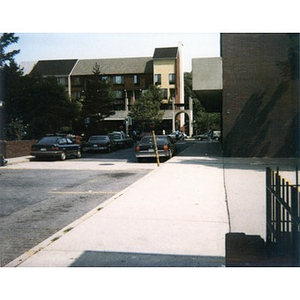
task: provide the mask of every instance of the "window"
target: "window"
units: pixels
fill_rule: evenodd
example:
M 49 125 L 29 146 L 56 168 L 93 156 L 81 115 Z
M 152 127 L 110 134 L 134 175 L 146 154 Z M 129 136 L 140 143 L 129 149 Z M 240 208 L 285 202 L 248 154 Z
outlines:
M 175 98 L 176 94 L 175 93 L 175 89 L 170 89 L 170 97 L 171 99 Z
M 114 76 L 113 79 L 113 83 L 116 84 L 123 84 L 124 82 L 124 76 Z
M 155 85 L 161 85 L 161 74 L 155 74 Z
M 58 144 L 62 145 L 63 144 L 67 144 L 67 142 L 66 138 L 61 138 L 58 142 Z
M 134 85 L 139 85 L 140 84 L 138 75 L 134 75 Z
M 123 99 L 124 97 L 124 90 L 117 90 L 116 92 L 115 90 L 115 95 L 116 99 Z
M 102 76 L 101 79 L 102 77 L 102 81 L 104 81 L 108 83 L 110 81 L 110 77 L 108 76 Z
M 81 86 L 83 82 L 81 77 L 72 77 L 72 85 L 77 86 Z
M 176 80 L 175 73 L 171 73 L 170 75 L 169 73 L 169 84 L 175 84 Z
M 81 92 L 77 91 L 73 92 L 72 93 L 72 99 L 75 100 L 82 98 L 81 97 Z
M 168 90 L 166 89 L 161 89 L 162 94 L 163 98 L 164 99 L 168 99 Z
M 61 78 L 57 78 L 58 85 L 59 84 L 65 86 L 69 85 L 68 84 L 68 81 L 66 77 L 59 77 Z

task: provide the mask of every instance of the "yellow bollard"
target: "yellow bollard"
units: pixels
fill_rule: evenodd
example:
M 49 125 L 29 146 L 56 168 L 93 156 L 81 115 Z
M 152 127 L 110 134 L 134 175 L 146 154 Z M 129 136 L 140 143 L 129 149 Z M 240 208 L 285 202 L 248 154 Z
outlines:
M 153 132 L 152 130 L 152 135 L 154 144 L 155 152 L 157 162 L 157 166 L 161 165 L 160 164 L 157 145 L 155 134 L 154 130 Z

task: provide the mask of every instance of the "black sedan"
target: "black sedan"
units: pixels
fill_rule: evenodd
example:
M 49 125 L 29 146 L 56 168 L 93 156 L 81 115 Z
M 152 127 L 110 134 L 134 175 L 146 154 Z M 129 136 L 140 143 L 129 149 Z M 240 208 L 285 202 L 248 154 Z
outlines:
M 139 162 L 143 161 L 143 159 L 150 158 L 155 158 L 156 156 L 155 151 L 155 147 L 153 139 L 153 136 L 144 136 L 140 141 L 136 147 L 135 150 L 135 154 L 138 161 Z M 158 154 L 160 158 L 168 159 L 172 157 L 172 156 L 176 154 L 176 146 L 172 140 L 169 136 L 161 135 L 157 135 L 155 139 L 156 139 Z
M 37 158 L 41 158 L 52 157 L 59 158 L 64 161 L 67 157 L 75 156 L 73 157 L 79 158 L 81 157 L 81 153 L 79 145 L 71 141 L 69 138 L 61 136 L 46 136 L 39 140 L 36 144 L 32 145 L 31 150 L 31 155 Z
M 99 151 L 103 151 L 110 152 L 114 150 L 115 146 L 113 139 L 106 135 L 96 135 L 90 137 L 87 143 L 82 144 L 82 148 L 84 152 Z
M 208 132 L 206 132 L 206 133 L 194 136 L 194 137 L 196 140 L 200 140 L 200 141 L 209 139 L 208 134 Z M 221 134 L 221 132 L 219 131 L 213 131 L 213 137 L 211 137 L 215 140 L 220 140 Z

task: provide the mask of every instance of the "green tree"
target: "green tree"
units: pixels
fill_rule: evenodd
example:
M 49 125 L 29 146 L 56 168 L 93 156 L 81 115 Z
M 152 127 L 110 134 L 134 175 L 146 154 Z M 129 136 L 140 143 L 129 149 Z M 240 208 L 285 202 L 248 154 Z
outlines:
M 101 121 L 102 121 L 109 116 L 115 113 L 114 109 L 115 99 L 115 94 L 113 91 L 111 82 L 103 79 L 101 74 L 99 64 L 98 66 L 97 62 L 93 68 L 93 73 L 88 79 L 86 83 L 86 87 L 84 93 L 84 99 L 82 105 L 82 117 L 86 120 L 88 120 L 87 129 L 87 134 L 92 134 L 101 132 L 104 128 L 101 128 Z
M 145 91 L 141 97 L 141 98 L 136 100 L 131 110 L 130 115 L 134 121 L 135 125 L 143 131 L 148 131 L 152 124 L 158 125 L 162 122 L 163 112 L 160 111 L 160 107 L 163 96 L 161 90 L 157 87 L 153 85 L 150 85 L 148 90 Z
M 190 98 L 196 98 L 196 96 L 192 88 L 192 72 L 185 72 L 184 75 L 184 96 L 186 100 Z
M 13 44 L 18 42 L 19 38 L 14 35 L 14 33 L 4 33 L 0 38 L 0 103 L 0 140 L 6 137 L 5 132 L 5 128 L 9 127 L 16 137 L 19 138 L 21 134 L 23 125 L 20 117 L 20 113 L 21 107 L 16 100 L 13 106 L 10 100 L 18 98 L 16 96 L 20 91 L 19 80 L 22 75 L 22 70 L 15 64 L 14 57 L 21 51 L 19 50 L 7 51 L 7 48 Z
M 21 51 L 19 50 L 14 50 L 9 52 L 5 52 L 7 47 L 13 44 L 18 42 L 19 38 L 20 37 L 16 37 L 14 33 L 3 33 L 1 37 L 0 38 L 0 68 L 2 68 L 9 63 L 13 63 L 15 55 L 16 55 Z
M 25 78 L 27 83 L 27 88 L 24 89 L 24 96 L 26 99 L 26 106 L 24 110 L 26 114 L 25 121 L 28 126 L 28 135 L 32 138 L 38 138 L 48 133 L 56 133 L 61 131 L 62 127 L 71 127 L 72 123 L 78 114 L 79 112 L 79 108 L 77 104 L 70 101 L 64 87 L 58 84 L 56 78 L 53 77 L 43 78 L 39 76 L 35 77 L 29 76 Z
M 18 140 L 22 138 L 24 134 L 25 130 L 24 120 L 26 101 L 24 97 L 24 87 L 26 87 L 26 83 L 23 76 L 23 73 L 19 66 L 14 63 L 15 62 L 10 62 L 9 66 L 5 65 L 3 69 L 4 78 L 3 82 L 4 86 L 5 110 L 6 119 L 5 132 L 6 138 L 10 140 Z

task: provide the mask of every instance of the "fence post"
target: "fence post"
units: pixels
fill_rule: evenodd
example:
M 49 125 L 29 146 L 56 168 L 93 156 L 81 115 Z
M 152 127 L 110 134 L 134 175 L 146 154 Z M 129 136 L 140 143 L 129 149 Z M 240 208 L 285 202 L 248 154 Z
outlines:
M 300 258 L 299 233 L 300 235 L 299 229 L 299 225 L 297 221 L 299 221 L 299 213 L 298 194 L 298 190 L 297 186 L 295 187 L 291 187 L 291 205 L 292 215 L 295 220 L 292 223 L 292 252 L 294 260 L 295 265 L 299 266 L 300 262 Z
M 271 170 L 268 166 L 266 169 L 266 222 L 266 238 L 267 254 L 270 255 L 270 254 L 271 248 L 270 250 L 271 244 L 271 229 L 270 231 L 271 223 L 271 180 Z
M 279 200 L 280 199 L 280 195 L 281 187 L 280 189 L 281 181 L 281 177 L 279 174 L 279 170 L 277 167 L 276 175 L 276 179 L 275 183 L 276 187 L 275 193 L 276 197 L 275 211 L 276 210 L 275 214 L 276 222 L 275 230 L 276 246 L 276 251 L 279 255 L 282 251 L 281 230 L 281 208 Z

